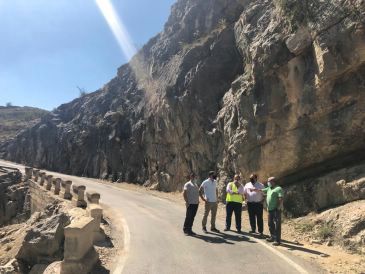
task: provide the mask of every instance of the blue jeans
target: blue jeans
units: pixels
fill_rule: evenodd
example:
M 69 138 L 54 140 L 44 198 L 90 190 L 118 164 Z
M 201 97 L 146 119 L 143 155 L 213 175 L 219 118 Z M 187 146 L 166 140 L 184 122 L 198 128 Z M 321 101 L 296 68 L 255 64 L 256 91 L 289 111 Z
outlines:
M 276 209 L 269 211 L 268 218 L 268 223 L 271 236 L 276 242 L 280 243 L 281 241 L 281 212 L 279 209 Z

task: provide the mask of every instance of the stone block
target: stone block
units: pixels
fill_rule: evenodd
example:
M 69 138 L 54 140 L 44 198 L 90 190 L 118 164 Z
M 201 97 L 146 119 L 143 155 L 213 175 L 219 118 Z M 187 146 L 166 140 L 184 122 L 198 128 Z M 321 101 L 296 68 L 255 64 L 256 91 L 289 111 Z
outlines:
M 82 216 L 82 217 L 76 219 L 71 222 L 71 224 L 64 228 L 64 233 L 65 237 L 64 248 L 64 262 L 72 261 L 71 262 L 82 260 L 88 252 L 92 249 L 93 245 L 93 237 L 95 225 L 95 220 L 91 217 Z
M 100 225 L 102 220 L 103 212 L 102 208 L 100 205 L 96 204 L 89 204 L 88 210 L 89 214 L 89 216 L 93 218 L 94 220 L 94 230 L 93 228 L 94 234 L 94 243 L 104 240 L 104 235 L 101 231 Z
M 57 179 L 53 179 L 54 190 L 54 194 L 57 195 L 59 195 L 61 187 L 61 183 L 62 179 L 60 178 L 55 178 Z
M 40 175 L 40 185 L 43 186 L 45 182 L 46 178 L 46 173 L 45 172 L 41 172 Z
M 100 196 L 100 194 L 96 192 L 91 191 L 87 191 L 86 193 L 87 199 L 91 204 L 99 204 Z
M 29 167 L 25 167 L 25 174 L 24 181 L 26 181 L 32 178 L 33 170 L 33 168 Z
M 40 170 L 39 169 L 35 169 L 34 171 L 33 169 L 33 173 L 35 182 L 38 182 Z
M 78 186 L 77 187 L 77 198 L 76 205 L 77 207 L 86 208 L 87 204 L 85 200 L 85 193 L 86 187 L 82 185 Z
M 51 175 L 49 175 L 45 178 L 47 179 L 47 183 L 45 184 L 46 188 L 46 190 L 51 190 L 52 186 L 52 180 L 53 176 Z
M 71 189 L 72 181 L 68 180 L 67 181 L 63 181 L 62 183 L 62 187 L 64 188 L 63 198 L 69 200 L 73 199 L 72 198 Z

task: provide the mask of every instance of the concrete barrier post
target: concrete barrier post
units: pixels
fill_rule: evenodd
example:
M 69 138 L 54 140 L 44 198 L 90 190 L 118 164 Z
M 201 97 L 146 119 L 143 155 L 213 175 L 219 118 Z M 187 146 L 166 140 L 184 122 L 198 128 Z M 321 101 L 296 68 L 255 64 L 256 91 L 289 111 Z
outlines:
M 73 222 L 64 229 L 65 240 L 64 245 L 64 259 L 61 264 L 61 274 L 72 273 L 87 273 L 91 270 L 93 266 L 98 260 L 98 255 L 95 250 L 93 246 L 93 237 L 89 237 L 93 234 L 94 224 L 94 220 L 90 217 L 82 217 Z
M 40 170 L 38 169 L 37 169 L 33 171 L 34 177 L 35 182 L 38 182 L 39 174 Z
M 87 191 L 89 192 L 86 192 L 86 196 L 89 203 L 94 204 L 99 204 L 100 196 L 100 194 L 96 192 L 91 191 Z
M 33 168 L 27 167 L 25 167 L 25 176 L 24 181 L 30 180 L 32 177 L 33 172 Z
M 61 182 L 62 181 L 61 178 L 57 178 L 53 180 L 54 188 L 54 193 L 55 195 L 59 195 L 60 192 Z
M 102 207 L 100 205 L 96 204 L 89 204 L 88 210 L 89 212 L 90 218 L 91 216 L 94 220 L 94 226 L 93 230 L 94 238 L 94 243 L 104 240 L 104 235 L 101 231 L 100 227 L 102 219 L 103 213 Z
M 85 193 L 86 187 L 82 185 L 80 186 L 78 186 L 77 191 L 77 201 L 76 205 L 77 207 L 86 208 L 87 204 L 85 200 Z
M 71 181 L 67 180 L 69 181 L 64 181 L 63 183 L 64 187 L 64 191 L 63 198 L 69 200 L 73 199 L 72 198 L 71 189 L 72 181 Z
M 52 180 L 53 176 L 52 175 L 48 175 L 47 177 L 46 190 L 51 190 L 52 186 Z
M 43 186 L 45 181 L 46 175 L 46 173 L 45 172 L 41 172 L 40 175 L 40 185 Z

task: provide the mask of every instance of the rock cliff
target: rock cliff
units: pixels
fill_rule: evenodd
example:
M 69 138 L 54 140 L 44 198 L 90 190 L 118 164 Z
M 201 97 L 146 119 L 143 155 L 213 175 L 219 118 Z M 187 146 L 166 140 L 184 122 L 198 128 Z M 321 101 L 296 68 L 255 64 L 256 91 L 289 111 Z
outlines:
M 61 106 L 45 117 L 37 125 L 17 136 L 16 140 L 1 147 L 0 152 L 7 159 L 61 172 L 140 183 L 166 191 L 180 189 L 188 172 L 195 171 L 202 179 L 211 169 L 219 171 L 221 186 L 236 172 L 240 172 L 246 177 L 252 172 L 258 172 L 263 180 L 267 175 L 275 175 L 285 186 L 307 186 L 308 193 L 313 193 L 313 178 L 323 178 L 339 170 L 348 170 L 365 161 L 365 3 L 361 0 L 304 1 L 284 0 L 178 0 L 162 32 L 150 40 L 130 62 L 119 69 L 116 77 L 99 90 Z M 355 173 L 338 172 L 333 181 L 360 179 L 362 170 Z M 294 215 L 332 205 L 307 204 L 304 209 L 294 210 Z

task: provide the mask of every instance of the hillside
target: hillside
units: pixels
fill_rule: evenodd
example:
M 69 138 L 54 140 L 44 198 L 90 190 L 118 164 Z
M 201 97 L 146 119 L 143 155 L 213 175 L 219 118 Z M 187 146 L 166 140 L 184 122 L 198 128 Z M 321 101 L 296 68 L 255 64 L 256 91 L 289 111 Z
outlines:
M 283 0 L 179 0 L 174 6 L 163 31 L 149 41 L 131 61 L 119 68 L 117 76 L 100 89 L 59 107 L 35 126 L 25 131 L 12 142 L 0 149 L 7 159 L 61 172 L 138 183 L 165 191 L 181 189 L 187 173 L 195 171 L 202 180 L 209 170 L 218 170 L 221 189 L 237 171 L 247 178 L 250 173 L 257 172 L 262 180 L 268 176 L 275 176 L 287 188 L 285 206 L 289 214 L 295 216 L 364 198 L 363 183 L 360 179 L 365 176 L 365 2 L 358 0 L 305 1 Z
M 0 143 L 8 140 L 13 138 L 21 131 L 29 127 L 33 126 L 39 122 L 41 117 L 42 117 L 48 113 L 47 111 L 41 109 L 29 107 L 22 107 L 12 106 L 8 107 L 0 106 Z

